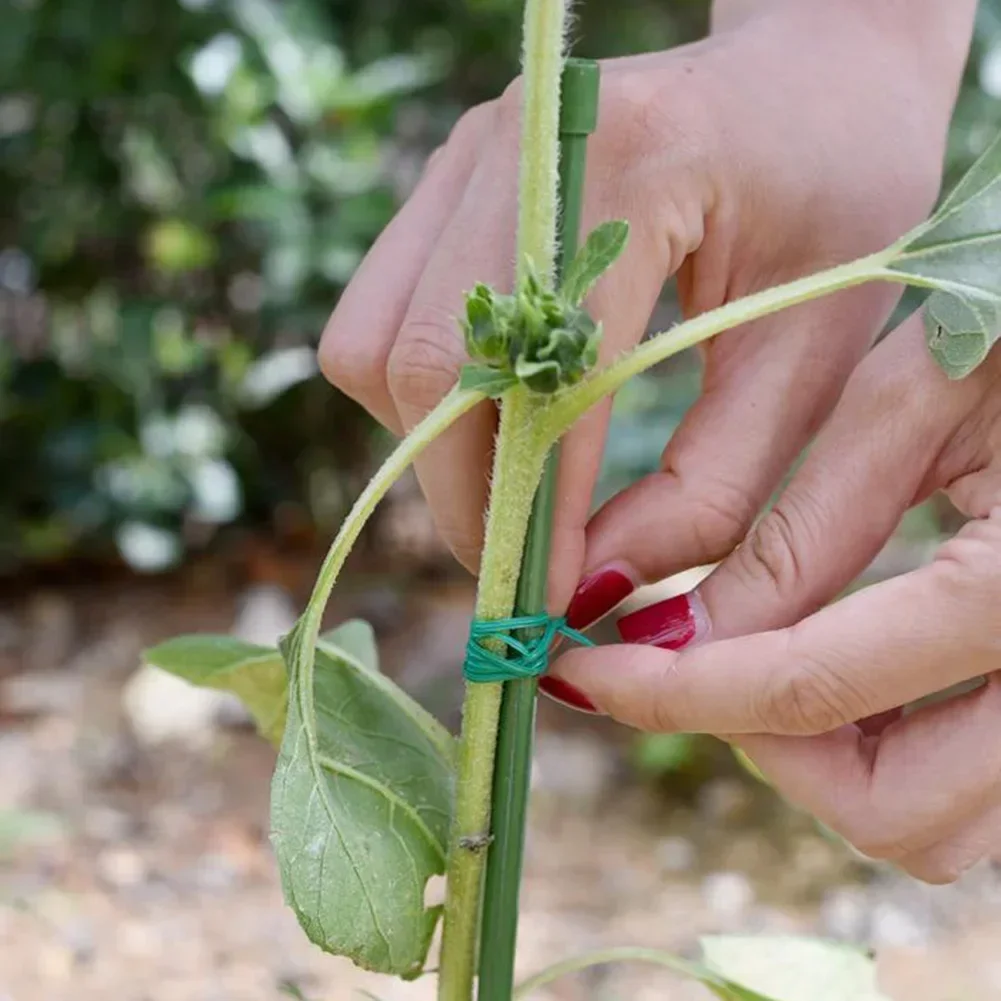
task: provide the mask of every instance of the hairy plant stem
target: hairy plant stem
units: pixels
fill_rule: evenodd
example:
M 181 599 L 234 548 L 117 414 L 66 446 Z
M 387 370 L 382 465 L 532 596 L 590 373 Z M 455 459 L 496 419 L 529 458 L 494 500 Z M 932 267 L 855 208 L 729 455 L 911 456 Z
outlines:
M 455 808 L 449 851 L 444 927 L 438 990 L 439 1001 L 471 1001 L 473 996 L 484 868 L 490 833 L 490 809 L 502 688 L 500 684 L 468 684 L 464 701 Z M 544 281 L 552 282 L 557 240 L 560 94 L 567 0 L 526 0 L 523 39 L 523 97 L 517 259 L 518 278 L 523 277 L 531 263 Z M 543 434 L 542 412 L 550 404 L 518 386 L 504 395 L 496 447 L 492 488 L 475 615 L 482 620 L 507 618 L 513 613 L 532 505 L 552 441 Z
M 547 429 L 555 442 L 587 411 L 606 397 L 613 395 L 630 379 L 680 352 L 705 341 L 729 329 L 826 295 L 875 280 L 915 284 L 908 277 L 887 268 L 898 249 L 896 245 L 881 252 L 739 299 L 684 322 L 670 330 L 657 334 L 609 366 L 592 374 L 577 386 L 565 391 L 555 399 L 546 416 Z
M 456 803 L 449 853 L 442 953 L 439 968 L 439 1001 L 469 1001 L 473 993 L 482 885 L 490 828 L 490 808 L 498 722 L 502 690 L 501 684 L 467 684 L 463 710 L 463 727 L 457 767 Z M 495 470 L 475 615 L 482 620 L 503 619 L 512 614 L 533 500 L 549 449 L 539 418 L 545 404 L 519 386 L 508 393 L 504 399 L 495 460 Z

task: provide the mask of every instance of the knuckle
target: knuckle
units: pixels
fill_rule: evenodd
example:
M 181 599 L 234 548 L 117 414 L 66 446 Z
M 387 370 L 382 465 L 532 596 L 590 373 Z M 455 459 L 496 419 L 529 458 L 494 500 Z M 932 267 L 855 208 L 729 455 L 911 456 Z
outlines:
M 384 360 L 376 352 L 366 348 L 364 342 L 353 344 L 348 348 L 337 335 L 332 319 L 323 334 L 317 350 L 317 361 L 322 374 L 329 383 L 351 398 L 363 403 L 370 395 L 384 390 L 386 377 Z
M 431 410 L 451 388 L 461 366 L 463 358 L 461 347 L 448 322 L 433 317 L 408 319 L 390 353 L 386 369 L 387 382 L 391 394 L 398 402 L 417 409 Z
M 856 709 L 854 697 L 837 670 L 825 661 L 813 656 L 794 653 L 790 640 L 790 656 L 783 660 L 783 666 L 772 671 L 760 695 L 757 713 L 765 732 L 788 735 L 813 736 L 830 732 L 862 715 Z
M 802 585 L 804 576 L 798 553 L 799 540 L 796 522 L 785 505 L 779 503 L 758 525 L 738 552 L 738 559 L 746 573 L 752 580 L 764 580 L 780 596 L 794 594 Z
M 959 603 L 996 608 L 1001 596 L 1001 571 L 998 566 L 1001 555 L 1001 519 L 992 518 L 969 522 L 957 535 L 942 545 L 938 551 L 932 569 L 942 590 Z
M 754 517 L 754 509 L 744 491 L 715 478 L 701 490 L 691 506 L 692 514 L 690 525 L 699 552 L 703 553 L 707 562 L 719 560 L 730 554 L 743 542 Z

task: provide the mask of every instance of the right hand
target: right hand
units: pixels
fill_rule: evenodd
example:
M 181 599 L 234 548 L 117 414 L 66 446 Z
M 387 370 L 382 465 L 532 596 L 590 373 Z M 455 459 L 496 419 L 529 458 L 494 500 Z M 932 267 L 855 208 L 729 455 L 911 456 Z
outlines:
M 588 307 L 604 325 L 603 363 L 640 341 L 666 278 L 677 275 L 682 308 L 688 317 L 748 294 L 880 249 L 927 215 L 938 188 L 945 136 L 962 62 L 930 68 L 901 37 L 889 37 L 862 3 L 852 15 L 833 5 L 790 5 L 754 16 L 696 46 L 604 62 L 599 127 L 589 147 L 584 230 L 608 219 L 627 218 L 633 229 L 628 251 L 595 290 Z M 707 345 L 703 393 L 664 452 L 660 471 L 629 487 L 589 520 L 592 490 L 599 468 L 611 402 L 595 408 L 568 435 L 562 451 L 549 592 L 552 611 L 563 611 L 581 577 L 614 565 L 633 586 L 723 558 L 741 542 L 762 506 L 837 401 L 844 385 L 887 319 L 899 294 L 893 287 L 878 285 L 847 291 L 735 330 Z M 520 92 L 517 81 L 500 99 L 469 111 L 431 161 L 416 191 L 378 241 L 342 297 L 320 344 L 321 365 L 329 380 L 398 435 L 412 428 L 451 388 L 465 359 L 458 323 L 464 292 L 480 280 L 509 291 L 514 261 Z M 438 528 L 460 561 L 475 572 L 482 543 L 495 408 L 487 402 L 434 443 L 416 466 Z M 572 624 L 586 625 L 580 601 Z M 593 591 L 587 615 L 598 612 Z

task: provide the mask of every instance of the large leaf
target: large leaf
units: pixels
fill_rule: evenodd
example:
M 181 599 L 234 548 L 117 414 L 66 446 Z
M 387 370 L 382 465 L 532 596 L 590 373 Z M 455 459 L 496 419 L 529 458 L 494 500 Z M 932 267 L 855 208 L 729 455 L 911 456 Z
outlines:
M 366 669 L 375 672 L 379 671 L 378 651 L 374 631 L 370 623 L 361 619 L 352 619 L 321 635 L 319 642 L 329 647 L 336 648 L 340 655 L 349 657 Z
M 146 651 L 145 661 L 196 685 L 227 691 L 239 697 L 253 717 L 261 733 L 276 746 L 280 744 L 285 725 L 287 698 L 286 672 L 281 656 L 276 649 L 247 643 L 233 637 L 218 635 L 191 635 L 170 640 Z
M 926 329 L 932 354 L 951 378 L 960 378 L 978 366 L 1001 334 L 1001 135 L 997 138 L 942 203 L 931 218 L 906 238 L 888 269 L 906 276 L 909 282 L 933 289 L 926 308 Z
M 726 980 L 735 998 L 762 996 L 774 1001 L 888 1001 L 876 985 L 876 967 L 872 960 L 856 948 L 831 942 L 795 937 L 719 936 L 702 939 L 703 961 L 711 971 Z
M 306 614 L 282 646 L 291 681 L 288 721 L 272 786 L 272 838 L 286 898 L 311 940 L 329 952 L 348 957 L 366 969 L 408 977 L 421 973 L 440 908 L 425 909 L 424 892 L 428 878 L 444 871 L 453 792 L 453 740 L 419 705 L 365 662 L 358 629 L 351 630 L 349 650 L 337 648 L 335 635 L 316 640 L 318 612 L 314 605 Z
M 618 259 L 625 249 L 629 235 L 629 224 L 621 219 L 601 224 L 592 231 L 567 270 L 561 290 L 563 297 L 574 306 L 579 305 L 602 276 Z

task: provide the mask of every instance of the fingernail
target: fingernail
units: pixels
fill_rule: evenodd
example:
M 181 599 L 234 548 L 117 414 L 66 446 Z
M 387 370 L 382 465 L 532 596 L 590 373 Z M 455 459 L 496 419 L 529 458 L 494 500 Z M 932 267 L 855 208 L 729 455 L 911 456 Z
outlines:
M 592 624 L 611 611 L 635 590 L 637 585 L 635 575 L 625 563 L 609 564 L 586 576 L 579 584 L 566 613 L 567 623 L 571 628 L 582 629 Z
M 678 651 L 707 638 L 709 631 L 709 619 L 704 605 L 696 592 L 670 598 L 641 609 L 621 618 L 616 626 L 624 643 L 650 645 L 669 650 Z
M 562 679 L 554 676 L 543 676 L 539 682 L 539 688 L 546 696 L 563 705 L 576 710 L 597 715 L 602 715 L 595 705 L 579 690 Z

